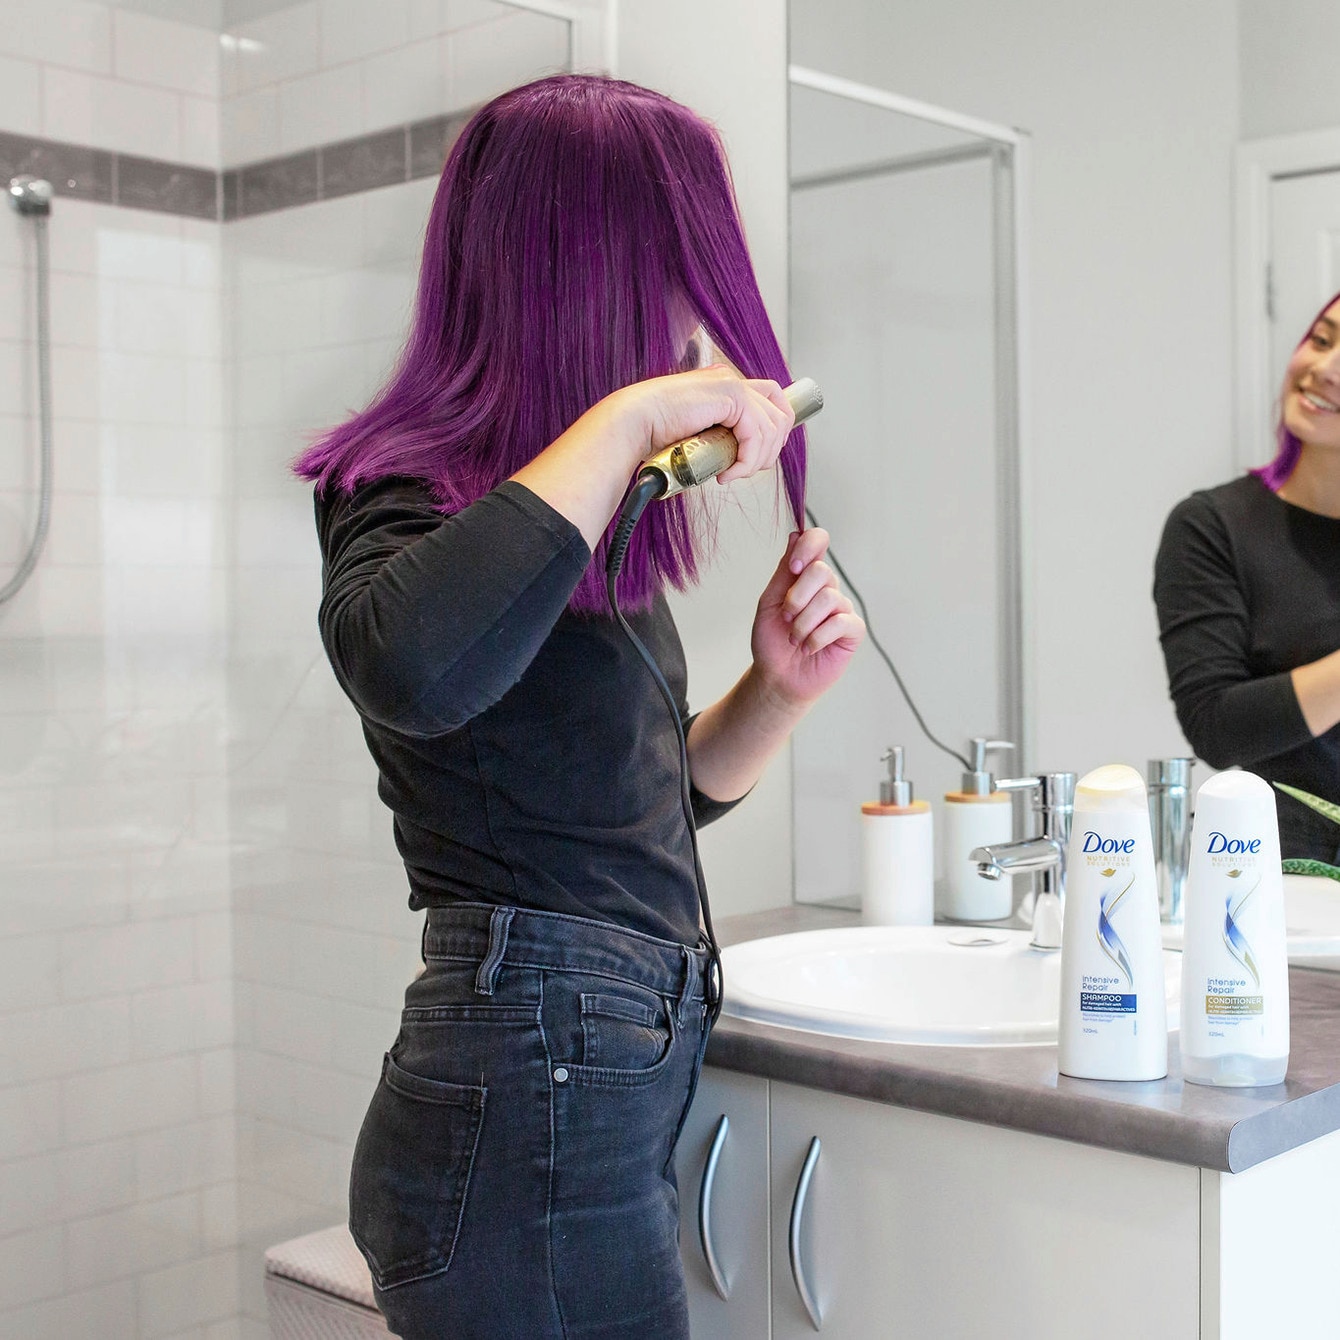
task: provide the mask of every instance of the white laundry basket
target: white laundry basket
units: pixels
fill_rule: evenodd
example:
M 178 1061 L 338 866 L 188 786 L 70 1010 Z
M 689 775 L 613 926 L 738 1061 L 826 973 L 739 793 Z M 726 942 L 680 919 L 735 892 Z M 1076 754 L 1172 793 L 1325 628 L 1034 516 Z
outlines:
M 276 1340 L 382 1340 L 391 1335 L 374 1303 L 369 1270 L 343 1223 L 269 1247 L 265 1255 L 265 1283 L 271 1336 Z

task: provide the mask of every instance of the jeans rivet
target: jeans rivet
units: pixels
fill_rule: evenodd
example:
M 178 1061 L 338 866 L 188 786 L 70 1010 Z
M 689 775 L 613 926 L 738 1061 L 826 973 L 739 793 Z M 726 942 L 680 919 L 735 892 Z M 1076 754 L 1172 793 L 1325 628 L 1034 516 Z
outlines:
M 553 1072 L 553 1080 L 558 1083 L 563 1083 L 567 1081 L 569 1077 L 569 1073 L 567 1069 L 563 1067 L 557 1067 Z

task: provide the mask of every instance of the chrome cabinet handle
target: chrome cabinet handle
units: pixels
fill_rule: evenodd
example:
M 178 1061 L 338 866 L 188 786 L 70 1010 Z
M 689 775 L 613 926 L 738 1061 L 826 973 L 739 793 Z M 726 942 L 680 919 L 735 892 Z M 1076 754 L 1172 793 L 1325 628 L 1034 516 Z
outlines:
M 791 1272 L 797 1292 L 813 1327 L 816 1332 L 821 1330 L 821 1314 L 805 1275 L 801 1252 L 801 1231 L 805 1207 L 813 1173 L 819 1157 L 821 1146 L 818 1136 L 812 1138 L 798 1181 L 791 1212 L 788 1238 Z
M 721 1114 L 705 1163 L 702 1179 L 698 1211 L 698 1225 L 702 1253 L 715 1290 L 723 1300 L 729 1300 L 730 1286 L 718 1262 L 711 1233 L 711 1204 L 717 1168 L 729 1127 L 728 1115 Z

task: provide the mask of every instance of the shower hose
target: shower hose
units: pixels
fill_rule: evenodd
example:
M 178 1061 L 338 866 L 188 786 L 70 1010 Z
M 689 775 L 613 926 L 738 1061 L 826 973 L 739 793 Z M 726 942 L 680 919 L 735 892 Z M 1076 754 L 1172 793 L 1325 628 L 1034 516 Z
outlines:
M 48 219 L 50 213 L 52 190 L 49 183 L 29 177 L 15 177 L 8 186 L 11 203 L 21 215 L 32 218 L 36 235 L 36 308 L 40 451 L 38 512 L 32 538 L 16 570 L 0 589 L 0 606 L 12 599 L 24 585 L 36 566 L 47 536 L 50 521 L 52 486 L 52 425 L 50 347 Z

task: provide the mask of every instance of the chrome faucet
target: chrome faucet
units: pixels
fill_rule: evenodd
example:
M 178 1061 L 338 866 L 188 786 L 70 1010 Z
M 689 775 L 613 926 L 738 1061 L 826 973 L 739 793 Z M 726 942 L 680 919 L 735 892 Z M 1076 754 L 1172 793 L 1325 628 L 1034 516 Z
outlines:
M 1058 771 L 1029 778 L 1008 779 L 995 783 L 998 791 L 1033 791 L 1031 812 L 1037 816 L 1041 832 L 1022 840 L 975 848 L 968 858 L 977 863 L 977 874 L 995 881 L 1006 873 L 1035 872 L 1038 880 L 1033 903 L 1031 947 L 1050 950 L 1060 949 L 1065 885 L 1065 864 L 1072 819 L 1076 774 Z

